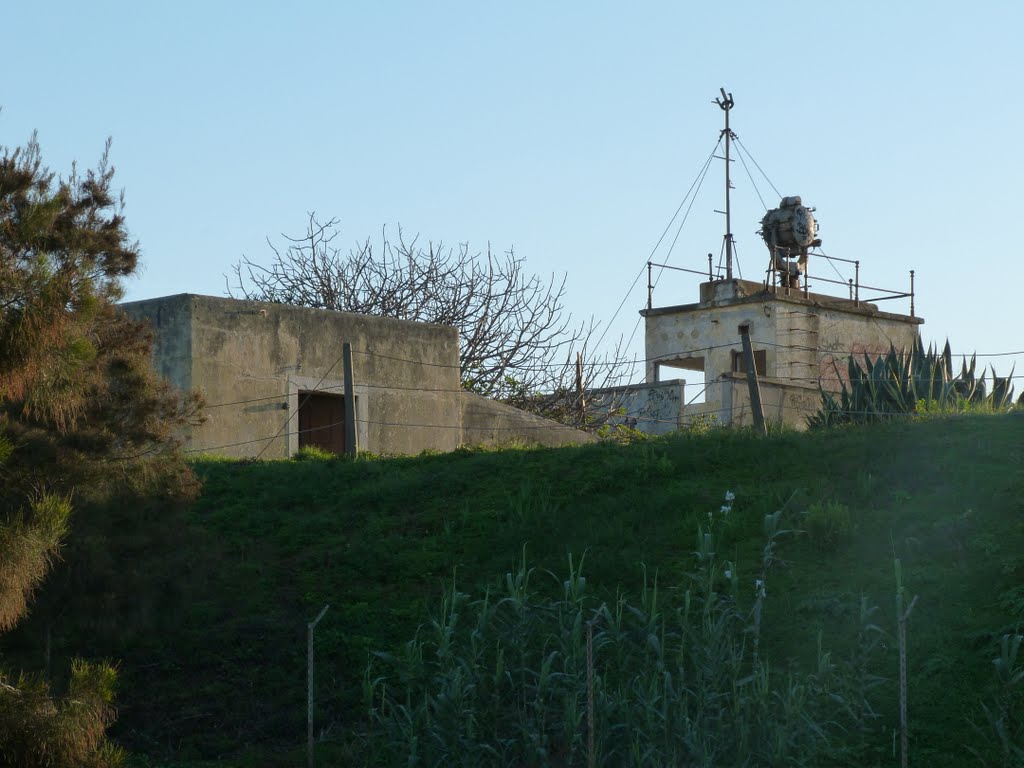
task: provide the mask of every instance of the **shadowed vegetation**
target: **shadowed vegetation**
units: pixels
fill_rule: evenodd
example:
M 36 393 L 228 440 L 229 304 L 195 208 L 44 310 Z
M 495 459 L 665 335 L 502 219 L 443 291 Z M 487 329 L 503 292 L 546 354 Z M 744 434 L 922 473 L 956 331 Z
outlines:
M 1024 624 L 1024 418 L 1015 413 L 886 423 L 806 434 L 783 433 L 764 438 L 726 429 L 626 445 L 600 444 L 578 448 L 455 453 L 407 458 L 321 458 L 259 463 L 203 459 L 193 463 L 205 486 L 197 503 L 93 506 L 79 513 L 62 563 L 41 594 L 37 610 L 6 645 L 41 667 L 48 636 L 55 670 L 75 651 L 120 659 L 124 691 L 115 736 L 136 753 L 139 764 L 295 765 L 304 759 L 306 625 L 326 603 L 332 607 L 317 628 L 317 732 L 323 765 L 360 765 L 391 750 L 385 724 L 367 719 L 373 700 L 399 695 L 402 675 L 375 651 L 400 660 L 416 637 L 426 659 L 438 658 L 431 621 L 442 622 L 454 599 L 469 626 L 487 614 L 479 600 L 504 594 L 507 575 L 534 568 L 531 608 L 541 617 L 548 607 L 591 619 L 602 605 L 646 607 L 656 579 L 660 616 L 671 617 L 710 592 L 693 580 L 702 570 L 698 532 L 714 516 L 715 593 L 728 597 L 741 668 L 750 670 L 755 607 L 760 658 L 773 669 L 769 691 L 820 683 L 829 669 L 841 670 L 844 700 L 864 702 L 826 746 L 831 764 L 890 765 L 898 714 L 893 557 L 901 558 L 907 598 L 919 597 L 908 628 L 911 760 L 933 766 L 963 766 L 974 748 L 989 765 L 1002 765 L 998 721 L 1019 716 L 1020 697 L 994 674 L 1002 637 Z M 765 567 L 765 518 L 784 508 L 782 527 L 805 530 L 777 540 L 763 601 L 755 585 Z M 521 651 L 522 669 L 538 670 L 560 625 L 540 624 Z M 563 592 L 569 555 L 585 556 L 583 607 Z M 568 737 L 560 714 L 563 737 L 548 745 L 579 762 L 585 730 L 577 724 Z M 731 720 L 736 728 L 768 727 L 773 708 L 748 705 L 749 720 Z M 614 683 L 609 649 L 598 642 L 594 665 Z M 487 640 L 512 636 L 508 615 L 497 615 Z M 665 647 L 694 638 L 666 620 Z M 736 494 L 728 516 L 721 518 L 724 492 Z
M 195 414 L 197 399 L 176 396 L 151 370 L 148 333 L 117 310 L 122 278 L 135 271 L 139 252 L 128 236 L 105 151 L 97 168 L 60 177 L 45 167 L 34 136 L 23 148 L 0 147 L 0 633 L 10 630 L 33 609 L 33 596 L 55 564 L 78 504 L 108 504 L 113 492 L 185 498 L 196 485 L 172 435 Z M 123 763 L 123 751 L 106 738 L 106 728 L 115 720 L 113 665 L 63 657 L 60 671 L 50 669 L 49 634 L 40 645 L 47 661 L 37 672 L 21 673 L 0 655 L 0 765 L 113 768 Z M 75 615 L 80 638 L 95 617 L 83 611 Z M 108 558 L 115 553 L 103 543 Z M 83 600 L 74 609 L 87 609 Z

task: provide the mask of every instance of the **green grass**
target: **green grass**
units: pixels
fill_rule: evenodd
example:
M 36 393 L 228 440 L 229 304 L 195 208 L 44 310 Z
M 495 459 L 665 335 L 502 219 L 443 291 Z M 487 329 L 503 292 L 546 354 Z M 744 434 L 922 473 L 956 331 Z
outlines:
M 585 555 L 588 589 L 612 602 L 618 590 L 638 599 L 646 570 L 666 586 L 666 601 L 679 600 L 685 574 L 693 571 L 696 527 L 720 507 L 725 490 L 736 494 L 718 555 L 735 563 L 742 597 L 750 602 L 764 544 L 762 519 L 785 504 L 796 521 L 807 510 L 812 533 L 780 544 L 763 616 L 764 655 L 779 667 L 811 668 L 819 657 L 818 640 L 838 658 L 856 652 L 861 601 L 878 608 L 872 619 L 890 634 L 872 664 L 887 680 L 871 694 L 878 716 L 857 764 L 893 764 L 891 749 L 897 718 L 894 555 L 901 558 L 907 597 L 920 596 L 909 624 L 909 704 L 912 760 L 918 765 L 955 766 L 971 761 L 969 746 L 994 759 L 994 736 L 985 737 L 983 710 L 1001 635 L 1024 622 L 1024 417 L 1014 415 L 948 418 L 764 438 L 723 430 L 626 445 L 600 444 L 576 448 L 454 453 L 407 458 L 336 459 L 307 455 L 298 461 L 250 462 L 196 461 L 204 494 L 191 508 L 175 508 L 152 500 L 126 499 L 109 509 L 78 511 L 64 563 L 47 583 L 30 620 L 4 640 L 8 662 L 42 669 L 47 626 L 51 640 L 51 672 L 57 679 L 72 654 L 121 660 L 121 718 L 113 734 L 139 756 L 138 765 L 295 765 L 304 758 L 306 625 L 326 603 L 332 606 L 317 628 L 317 725 L 326 730 L 321 764 L 360 764 L 359 736 L 366 728 L 361 679 L 372 651 L 393 651 L 412 638 L 438 605 L 446 583 L 475 595 L 513 569 L 523 549 L 537 571 L 565 572 L 569 554 Z

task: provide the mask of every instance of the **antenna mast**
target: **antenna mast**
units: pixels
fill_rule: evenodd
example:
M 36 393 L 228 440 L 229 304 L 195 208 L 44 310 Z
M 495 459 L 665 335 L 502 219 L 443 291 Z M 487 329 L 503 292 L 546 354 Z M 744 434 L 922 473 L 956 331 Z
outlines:
M 731 205 L 730 194 L 732 185 L 730 179 L 730 147 L 731 139 L 735 137 L 729 126 L 729 117 L 730 111 L 735 104 L 731 92 L 727 94 L 724 88 L 720 88 L 721 97 L 714 100 L 725 113 L 725 127 L 721 133 L 725 140 L 725 181 L 726 203 L 725 209 L 726 223 L 725 243 L 726 263 L 726 279 L 731 280 L 733 276 L 732 266 L 733 260 L 733 236 L 731 230 Z

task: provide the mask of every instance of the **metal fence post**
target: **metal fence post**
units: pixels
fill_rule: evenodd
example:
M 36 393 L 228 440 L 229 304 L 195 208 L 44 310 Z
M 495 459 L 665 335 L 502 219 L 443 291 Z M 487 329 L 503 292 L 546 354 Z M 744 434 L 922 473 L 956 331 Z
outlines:
M 307 756 L 308 768 L 314 768 L 315 757 L 314 742 L 314 631 L 316 626 L 323 617 L 329 608 L 329 604 L 324 606 L 315 619 L 307 625 Z
M 910 269 L 910 316 L 915 317 L 915 271 Z

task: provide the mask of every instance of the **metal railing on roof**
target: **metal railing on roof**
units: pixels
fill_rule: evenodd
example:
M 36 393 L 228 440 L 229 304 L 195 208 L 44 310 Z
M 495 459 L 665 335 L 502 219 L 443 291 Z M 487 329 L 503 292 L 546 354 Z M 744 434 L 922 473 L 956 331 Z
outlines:
M 777 294 L 781 289 L 788 296 L 792 290 L 804 298 L 810 298 L 810 282 L 844 286 L 848 291 L 849 298 L 858 308 L 863 303 L 869 303 L 906 298 L 910 299 L 909 316 L 915 318 L 915 270 L 909 270 L 909 291 L 903 291 L 864 284 L 860 283 L 860 261 L 831 256 L 820 252 L 813 252 L 814 259 L 824 259 L 831 263 L 837 262 L 854 265 L 854 277 L 844 281 L 818 275 L 812 277 L 809 269 L 801 275 L 801 285 L 797 287 L 781 286 L 778 280 L 779 272 L 770 263 L 764 282 L 765 289 Z M 707 272 L 666 264 L 647 261 L 648 282 L 647 309 L 652 309 L 655 283 L 653 279 L 653 269 L 669 270 L 701 275 L 711 281 L 716 280 L 712 262 L 712 255 L 708 253 L 708 267 Z M 880 293 L 867 299 L 861 297 L 861 289 Z

